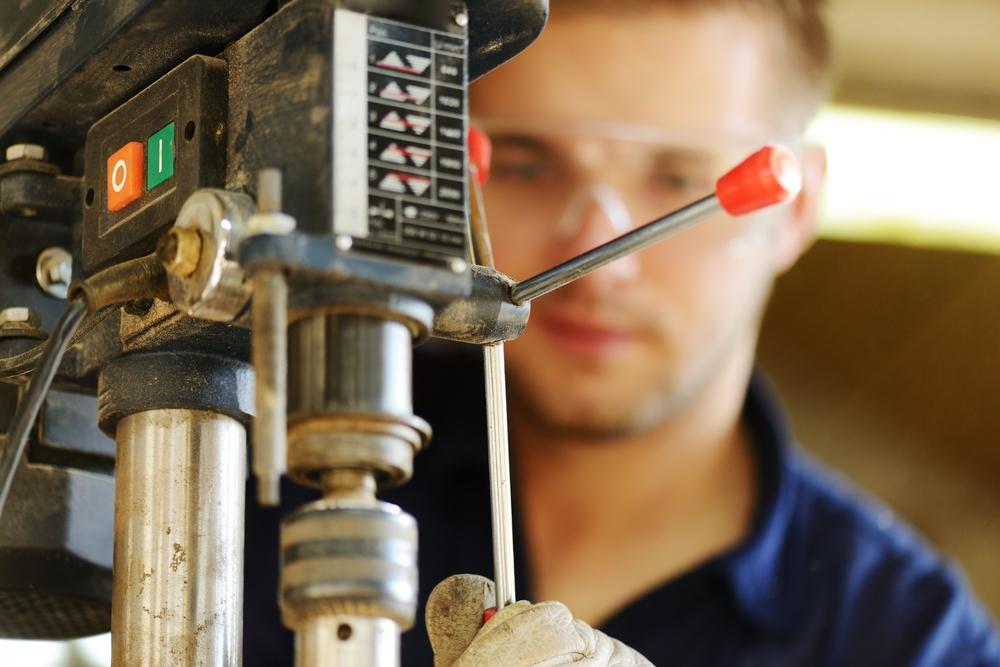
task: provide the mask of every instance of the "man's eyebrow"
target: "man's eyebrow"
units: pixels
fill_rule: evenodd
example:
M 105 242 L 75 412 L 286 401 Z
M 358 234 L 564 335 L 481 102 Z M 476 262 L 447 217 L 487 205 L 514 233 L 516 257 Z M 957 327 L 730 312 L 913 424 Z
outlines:
M 541 152 L 549 152 L 552 148 L 549 142 L 541 138 L 527 134 L 511 133 L 498 133 L 491 136 L 491 140 L 494 145 L 499 145 L 538 151 Z
M 721 158 L 717 153 L 710 150 L 690 147 L 677 147 L 663 146 L 655 148 L 651 153 L 655 161 L 680 161 L 696 163 L 702 165 L 713 165 L 719 163 Z

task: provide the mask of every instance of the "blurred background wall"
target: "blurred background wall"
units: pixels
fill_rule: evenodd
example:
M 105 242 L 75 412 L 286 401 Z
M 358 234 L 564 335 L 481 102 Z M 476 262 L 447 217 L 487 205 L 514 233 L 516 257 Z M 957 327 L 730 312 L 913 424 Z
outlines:
M 806 448 L 882 499 L 966 570 L 976 591 L 997 617 L 1000 613 L 1000 242 L 1000 4 L 994 0 L 830 0 L 837 65 L 836 105 L 815 129 L 818 140 L 830 142 L 830 186 L 821 240 L 777 285 L 760 344 L 760 361 L 789 409 L 796 434 Z M 903 127 L 923 128 L 904 138 L 896 132 Z M 858 127 L 849 120 L 868 119 Z

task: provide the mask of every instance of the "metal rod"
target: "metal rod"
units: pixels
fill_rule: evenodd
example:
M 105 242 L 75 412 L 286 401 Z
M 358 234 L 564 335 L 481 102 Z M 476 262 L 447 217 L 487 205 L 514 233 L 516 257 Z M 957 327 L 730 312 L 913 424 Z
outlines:
M 118 425 L 115 491 L 114 572 L 112 603 L 112 666 L 117 667 L 239 667 L 242 663 L 243 539 L 246 460 L 246 432 L 241 424 L 228 416 L 196 410 L 167 409 L 142 412 L 123 418 Z
M 267 506 L 277 506 L 280 502 L 280 479 L 287 469 L 287 431 L 286 416 L 288 367 L 287 356 L 287 283 L 280 271 L 265 270 L 254 273 L 253 281 L 252 314 L 253 339 L 252 358 L 255 374 L 256 413 L 253 423 L 252 467 L 257 483 L 258 503 Z
M 666 237 L 693 225 L 716 213 L 721 208 L 717 197 L 713 194 L 629 232 L 557 266 L 515 285 L 511 293 L 512 302 L 519 305 L 555 290 L 624 256 L 642 249 Z
M 492 246 L 489 232 L 486 222 L 485 204 L 482 189 L 479 183 L 478 174 L 478 169 L 475 164 L 470 164 L 470 197 L 471 211 L 470 222 L 472 261 L 476 264 L 490 268 L 495 268 Z
M 516 600 L 513 543 L 512 512 L 505 376 L 505 347 L 501 342 L 483 346 L 486 402 L 488 427 L 488 449 L 494 570 L 497 609 L 501 609 Z M 494 269 L 494 262 L 481 187 L 473 166 L 470 181 L 471 200 L 473 205 L 470 225 L 473 258 L 477 263 Z
M 6 444 L 0 452 L 0 514 L 1 516 L 10 491 L 18 463 L 23 456 L 30 433 L 70 341 L 86 314 L 87 310 L 84 298 L 78 297 L 71 300 L 54 327 L 52 332 L 46 343 L 37 367 L 30 379 L 26 390 L 18 406 L 12 421 Z
M 515 576 L 513 546 L 512 511 L 505 383 L 505 360 L 503 343 L 483 346 L 486 383 L 491 512 L 494 558 L 494 573 L 497 608 L 501 609 L 515 601 Z
M 400 631 L 395 622 L 388 618 L 339 615 L 326 615 L 309 618 L 296 633 L 296 667 L 397 667 L 400 662 Z

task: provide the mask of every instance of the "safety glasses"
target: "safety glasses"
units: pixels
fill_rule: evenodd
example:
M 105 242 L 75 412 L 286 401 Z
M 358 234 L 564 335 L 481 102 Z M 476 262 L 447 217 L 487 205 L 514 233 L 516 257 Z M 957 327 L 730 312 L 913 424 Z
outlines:
M 494 145 L 490 180 L 486 193 L 491 218 L 539 233 L 568 238 L 575 235 L 588 217 L 597 214 L 619 234 L 712 192 L 717 178 L 769 138 L 695 131 L 677 132 L 643 126 L 587 121 L 558 122 L 485 117 L 472 120 L 489 134 Z

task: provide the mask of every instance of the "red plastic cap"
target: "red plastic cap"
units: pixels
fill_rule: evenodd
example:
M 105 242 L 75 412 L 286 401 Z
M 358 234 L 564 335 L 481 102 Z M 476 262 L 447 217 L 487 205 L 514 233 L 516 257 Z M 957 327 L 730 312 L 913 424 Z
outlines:
M 716 194 L 723 209 L 732 216 L 743 215 L 765 207 L 790 200 L 798 194 L 802 185 L 802 177 L 798 161 L 789 149 L 780 146 L 767 146 L 752 155 L 717 181 Z
M 494 617 L 497 612 L 497 607 L 492 607 L 484 610 L 483 621 L 484 625 L 490 621 Z
M 489 177 L 492 152 L 492 144 L 488 135 L 480 129 L 475 127 L 470 127 L 468 134 L 468 148 L 470 165 L 475 166 L 474 173 L 480 186 L 485 185 Z

